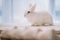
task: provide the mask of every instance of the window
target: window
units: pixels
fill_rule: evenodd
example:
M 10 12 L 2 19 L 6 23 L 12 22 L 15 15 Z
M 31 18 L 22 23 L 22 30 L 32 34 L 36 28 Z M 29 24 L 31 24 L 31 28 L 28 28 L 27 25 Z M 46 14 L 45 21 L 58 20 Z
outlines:
M 2 20 L 2 0 L 0 0 L 0 23 Z
M 59 23 L 60 21 L 60 0 L 55 0 L 55 7 L 56 19 Z
M 60 0 L 50 0 L 50 11 L 51 11 L 53 16 L 54 22 L 54 23 L 58 22 L 56 23 L 60 23 L 59 19 L 60 21 Z
M 2 22 L 6 22 L 11 23 L 13 22 L 13 0 L 2 0 Z

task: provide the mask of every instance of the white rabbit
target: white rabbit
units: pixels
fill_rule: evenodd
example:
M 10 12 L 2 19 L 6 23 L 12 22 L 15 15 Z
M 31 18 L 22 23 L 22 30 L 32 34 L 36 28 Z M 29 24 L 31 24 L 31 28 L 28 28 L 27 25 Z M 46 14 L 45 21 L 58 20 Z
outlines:
M 36 12 L 35 11 L 36 4 L 32 5 L 31 3 L 29 6 L 29 9 L 25 11 L 24 17 L 26 17 L 27 18 L 29 22 L 31 22 L 33 26 L 37 26 L 48 25 L 53 25 L 52 14 L 51 16 L 50 12 L 46 11 Z

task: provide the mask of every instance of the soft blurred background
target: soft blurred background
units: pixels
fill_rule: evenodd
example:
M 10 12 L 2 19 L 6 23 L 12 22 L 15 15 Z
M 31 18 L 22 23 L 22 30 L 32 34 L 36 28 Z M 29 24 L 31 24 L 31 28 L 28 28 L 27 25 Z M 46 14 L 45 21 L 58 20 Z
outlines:
M 27 8 L 28 10 L 28 7 L 30 3 L 35 4 L 33 3 L 37 4 L 36 9 L 36 11 L 42 11 L 43 10 L 50 11 L 53 17 L 54 24 L 55 23 L 60 23 L 60 0 L 0 0 L 0 23 L 13 23 L 17 24 L 26 25 L 30 24 L 24 17 L 24 13 Z

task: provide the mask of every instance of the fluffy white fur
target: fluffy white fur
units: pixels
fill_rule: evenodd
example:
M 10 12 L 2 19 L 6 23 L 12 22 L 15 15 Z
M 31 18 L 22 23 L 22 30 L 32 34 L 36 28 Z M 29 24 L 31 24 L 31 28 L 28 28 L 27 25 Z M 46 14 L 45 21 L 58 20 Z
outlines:
M 26 10 L 24 15 L 28 20 L 28 21 L 32 23 L 32 25 L 37 25 L 35 26 L 40 25 L 38 26 L 43 25 L 53 25 L 53 21 L 52 16 L 50 13 L 50 12 L 47 11 L 35 12 L 35 9 L 36 5 L 31 5 L 30 3 L 29 8 L 27 11 Z
M 49 39 L 53 40 L 52 39 L 55 34 L 54 34 L 52 29 L 44 30 L 42 30 L 38 28 L 28 27 L 30 28 L 23 28 L 21 27 L 20 29 L 16 29 L 8 30 L 2 30 L 0 34 L 0 37 L 2 37 L 14 39 L 14 38 L 17 39 L 22 39 L 20 38 L 25 39 L 40 39 L 38 40 L 42 39 L 43 40 L 44 39 L 49 40 L 47 39 L 51 40 Z
M 38 38 L 36 39 L 45 40 L 54 40 L 56 36 L 55 31 L 50 29 L 46 30 L 43 30 L 43 32 L 39 32 L 36 37 Z

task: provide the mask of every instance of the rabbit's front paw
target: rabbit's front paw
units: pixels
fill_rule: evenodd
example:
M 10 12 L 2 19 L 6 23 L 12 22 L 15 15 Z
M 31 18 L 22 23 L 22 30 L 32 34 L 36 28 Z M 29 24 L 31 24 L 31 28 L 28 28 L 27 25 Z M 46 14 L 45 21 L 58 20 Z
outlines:
M 43 24 L 43 26 L 52 26 L 52 24 Z
M 53 26 L 53 24 L 49 24 L 49 26 Z
M 32 26 L 41 26 L 37 24 L 36 24 L 32 24 Z

